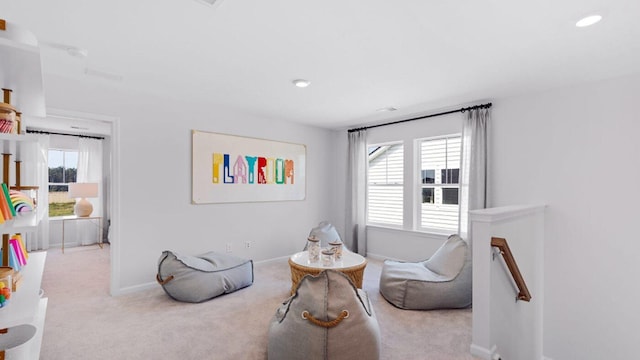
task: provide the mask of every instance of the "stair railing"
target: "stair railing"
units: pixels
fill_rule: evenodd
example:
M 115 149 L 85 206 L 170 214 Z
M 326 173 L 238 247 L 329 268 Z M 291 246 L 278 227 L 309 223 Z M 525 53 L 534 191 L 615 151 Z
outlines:
M 502 238 L 492 237 L 491 240 L 491 246 L 498 248 L 503 257 L 506 264 L 519 291 L 517 295 L 516 300 L 521 300 L 529 302 L 531 298 L 531 295 L 528 289 L 516 262 L 511 251 L 509 247 L 506 239 Z

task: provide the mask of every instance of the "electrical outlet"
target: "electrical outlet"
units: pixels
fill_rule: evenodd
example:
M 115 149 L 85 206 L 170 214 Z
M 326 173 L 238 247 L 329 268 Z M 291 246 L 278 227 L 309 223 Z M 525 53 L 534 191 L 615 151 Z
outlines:
M 245 241 L 245 248 L 248 249 L 252 247 L 251 241 Z
M 232 245 L 231 243 L 227 243 L 226 246 L 226 252 L 231 253 L 232 251 Z

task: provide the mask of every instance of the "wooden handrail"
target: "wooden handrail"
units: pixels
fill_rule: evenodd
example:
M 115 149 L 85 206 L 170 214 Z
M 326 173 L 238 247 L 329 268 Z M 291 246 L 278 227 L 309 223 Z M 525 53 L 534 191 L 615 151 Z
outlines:
M 491 246 L 498 248 L 503 256 L 505 262 L 518 288 L 519 292 L 517 296 L 517 300 L 521 300 L 529 302 L 531 298 L 531 296 L 524 280 L 515 260 L 506 240 L 503 238 L 491 237 Z

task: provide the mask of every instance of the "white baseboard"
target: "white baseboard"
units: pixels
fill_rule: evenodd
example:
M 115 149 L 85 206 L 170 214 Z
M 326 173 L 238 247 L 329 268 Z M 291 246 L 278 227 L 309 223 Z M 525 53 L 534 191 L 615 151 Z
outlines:
M 367 253 L 367 258 L 372 258 L 370 259 L 382 261 L 386 260 L 403 261 L 400 259 L 394 258 L 377 254 Z
M 470 349 L 470 353 L 475 356 L 479 357 L 486 360 L 491 360 L 496 349 L 494 345 L 491 349 L 489 349 L 475 344 L 471 344 Z
M 377 254 L 368 253 L 366 257 L 369 258 L 376 260 L 383 261 L 388 258 Z
M 157 282 L 149 282 L 144 284 L 136 285 L 132 286 L 118 289 L 114 294 L 111 295 L 115 296 L 118 296 L 130 294 L 138 292 L 152 289 L 158 286 L 159 286 Z
M 283 260 L 287 260 L 291 257 L 289 256 L 281 256 L 283 257 L 279 257 L 270 259 L 255 261 L 254 260 L 254 264 L 265 264 L 282 261 Z

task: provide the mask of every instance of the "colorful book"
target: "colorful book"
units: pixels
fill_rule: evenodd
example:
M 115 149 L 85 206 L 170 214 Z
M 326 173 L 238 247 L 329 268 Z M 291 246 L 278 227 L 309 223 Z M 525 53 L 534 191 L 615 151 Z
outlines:
M 6 201 L 7 199 L 7 204 L 10 211 L 13 217 L 17 216 L 16 215 L 16 212 L 12 201 L 10 196 L 9 189 L 6 183 L 2 183 L 2 190 L 4 194 Z
M 26 264 L 26 259 L 25 259 L 21 249 L 16 239 L 12 238 L 9 242 L 10 246 L 15 254 L 17 260 L 20 266 L 25 266 Z
M 19 272 L 21 267 L 15 252 L 11 246 L 10 245 L 8 250 L 9 256 L 9 266 L 13 268 L 16 273 L 18 270 Z
M 7 199 L 4 194 L 4 191 L 0 191 L 0 210 L 5 220 L 9 220 L 13 218 L 9 209 L 8 205 L 8 201 L 11 199 Z
M 15 233 L 14 238 L 16 238 L 20 246 L 25 259 L 28 260 L 29 256 L 29 254 L 24 243 L 20 234 L 16 234 Z
M 0 208 L 0 224 L 3 224 L 5 222 L 5 218 Z

